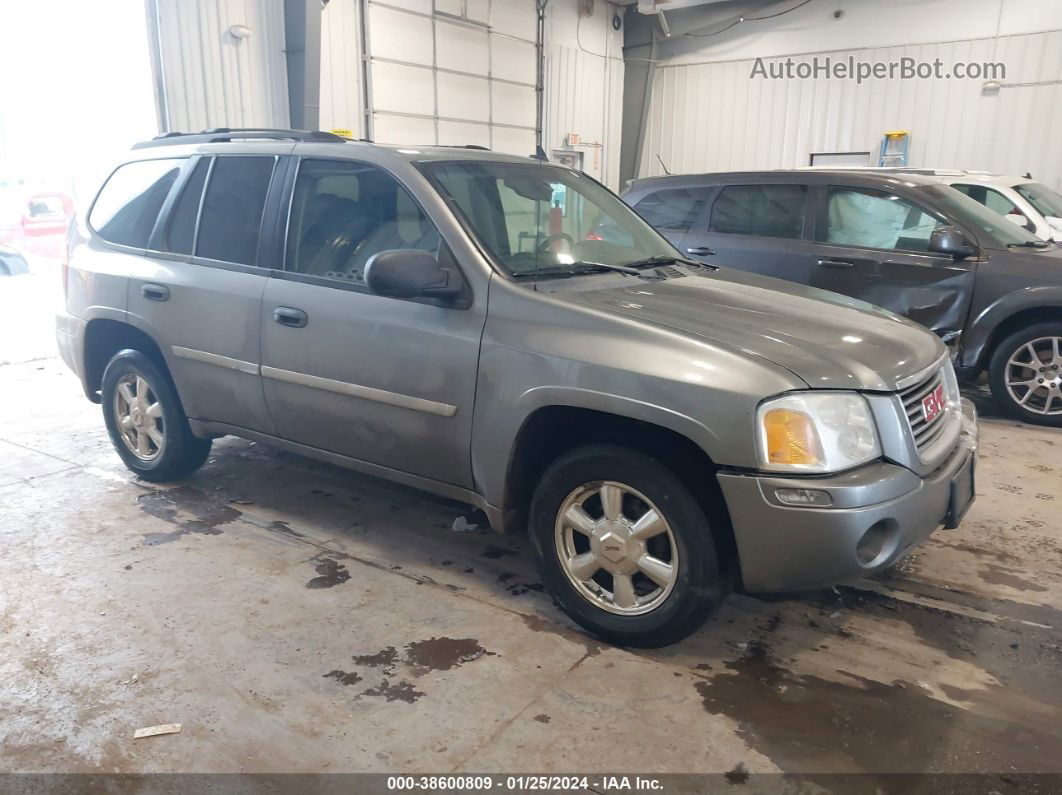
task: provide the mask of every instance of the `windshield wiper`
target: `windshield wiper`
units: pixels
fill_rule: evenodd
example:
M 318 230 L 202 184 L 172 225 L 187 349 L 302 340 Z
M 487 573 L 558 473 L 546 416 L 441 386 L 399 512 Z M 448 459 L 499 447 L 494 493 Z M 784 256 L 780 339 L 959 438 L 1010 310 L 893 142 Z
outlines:
M 644 276 L 641 272 L 632 267 L 585 261 L 580 261 L 557 266 L 542 267 L 513 274 L 517 278 L 542 278 L 565 277 L 607 272 L 618 272 L 627 275 Z
M 1007 248 L 1023 247 L 1040 249 L 1049 247 L 1050 243 L 1040 240 L 1031 240 L 1018 243 L 1008 243 Z
M 681 264 L 702 267 L 710 269 L 717 269 L 717 266 L 688 259 L 669 255 L 658 255 L 630 262 L 626 266 L 630 268 L 647 268 L 661 265 L 676 264 Z

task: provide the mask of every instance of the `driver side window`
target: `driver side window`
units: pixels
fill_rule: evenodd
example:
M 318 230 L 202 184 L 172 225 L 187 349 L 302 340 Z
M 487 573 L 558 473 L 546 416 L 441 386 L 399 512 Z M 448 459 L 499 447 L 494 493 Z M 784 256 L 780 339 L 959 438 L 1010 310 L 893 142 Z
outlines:
M 944 226 L 945 222 L 913 203 L 897 195 L 874 190 L 838 187 L 830 187 L 827 213 L 826 242 L 861 247 L 910 251 L 922 253 L 927 252 L 930 235 L 937 227 Z
M 364 267 L 373 254 L 392 249 L 419 249 L 438 255 L 440 238 L 436 228 L 405 189 L 391 176 L 379 168 L 349 161 L 307 159 L 301 162 L 292 197 L 287 233 L 285 270 L 357 285 L 364 284 Z

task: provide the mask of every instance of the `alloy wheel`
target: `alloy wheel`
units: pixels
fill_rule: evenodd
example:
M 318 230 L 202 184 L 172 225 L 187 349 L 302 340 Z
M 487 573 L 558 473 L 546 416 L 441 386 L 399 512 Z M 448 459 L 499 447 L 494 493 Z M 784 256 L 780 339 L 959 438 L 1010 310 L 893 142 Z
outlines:
M 152 461 L 161 455 L 165 445 L 165 432 L 162 408 L 157 396 L 146 379 L 142 376 L 128 372 L 118 381 L 114 396 L 114 413 L 120 437 L 130 452 L 142 461 Z
M 1052 336 L 1031 340 L 1018 347 L 1008 358 L 1004 378 L 1005 385 L 1011 399 L 1019 406 L 1033 413 L 1048 416 L 1062 415 L 1062 338 Z
M 571 492 L 561 505 L 555 523 L 556 550 L 566 576 L 584 598 L 604 610 L 621 615 L 641 615 L 655 609 L 667 599 L 676 584 L 680 564 L 678 547 L 672 528 L 657 507 L 641 493 L 629 486 L 615 481 L 596 481 L 582 485 Z

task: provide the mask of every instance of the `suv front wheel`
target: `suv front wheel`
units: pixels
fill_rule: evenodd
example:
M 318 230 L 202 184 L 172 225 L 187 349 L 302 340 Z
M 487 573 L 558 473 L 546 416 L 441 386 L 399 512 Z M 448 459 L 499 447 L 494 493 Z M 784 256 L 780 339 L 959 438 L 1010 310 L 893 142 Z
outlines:
M 1062 426 L 1062 322 L 1052 321 L 1032 325 L 1011 334 L 997 344 L 989 365 L 989 384 L 994 398 L 1007 413 L 1016 418 L 1034 424 L 1058 427 Z
M 546 470 L 532 499 L 530 529 L 544 583 L 566 612 L 585 629 L 617 645 L 660 647 L 684 638 L 699 627 L 725 592 L 714 541 L 704 510 L 680 479 L 655 458 L 623 447 L 600 444 L 581 447 L 564 454 Z
M 128 349 L 119 352 L 109 362 L 104 372 L 101 391 L 105 423 L 115 449 L 127 467 L 143 479 L 154 482 L 177 480 L 193 472 L 203 464 L 210 452 L 211 440 L 194 437 L 170 380 L 149 357 L 136 350 Z

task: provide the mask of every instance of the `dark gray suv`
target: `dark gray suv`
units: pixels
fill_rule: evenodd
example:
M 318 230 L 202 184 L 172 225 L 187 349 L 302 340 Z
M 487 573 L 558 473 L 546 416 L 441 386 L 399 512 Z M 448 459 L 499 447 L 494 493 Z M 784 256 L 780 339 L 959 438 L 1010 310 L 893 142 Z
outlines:
M 971 381 L 986 369 L 994 399 L 1012 416 L 1039 425 L 1062 426 L 1062 247 L 1043 241 L 952 188 L 929 178 L 907 173 L 830 170 L 799 170 L 668 176 L 633 181 L 623 198 L 674 244 L 696 260 L 772 276 L 852 296 L 912 318 L 958 346 L 957 371 Z
M 571 169 L 475 149 L 378 146 L 315 133 L 223 130 L 154 140 L 136 148 L 108 178 L 79 228 L 64 277 L 65 309 L 57 318 L 59 349 L 102 414 L 117 453 L 143 479 L 162 482 L 187 476 L 207 459 L 213 438 L 231 433 L 480 506 L 495 528 L 529 531 L 547 589 L 577 622 L 609 640 L 632 645 L 664 645 L 692 631 L 725 593 L 732 572 L 753 592 L 804 589 L 870 574 L 890 565 L 941 525 L 955 527 L 974 498 L 976 424 L 941 341 L 916 323 L 860 302 L 773 279 L 721 270 L 686 259 L 605 187 Z

